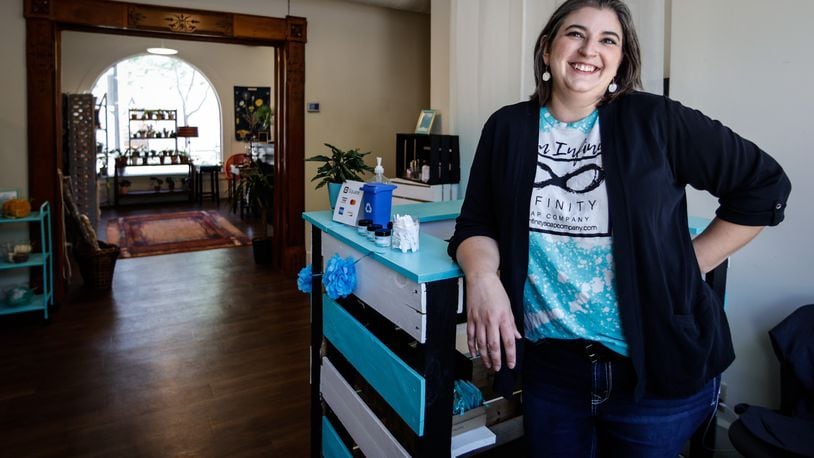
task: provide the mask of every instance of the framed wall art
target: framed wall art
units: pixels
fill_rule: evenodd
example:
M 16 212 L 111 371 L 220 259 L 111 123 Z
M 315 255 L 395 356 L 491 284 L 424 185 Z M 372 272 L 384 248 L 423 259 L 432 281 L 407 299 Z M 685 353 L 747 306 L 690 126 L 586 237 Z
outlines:
M 265 141 L 269 140 L 272 115 L 272 109 L 270 103 L 270 87 L 252 87 L 234 86 L 235 126 L 235 138 L 239 141 Z
M 436 111 L 431 109 L 425 109 L 421 111 L 418 119 L 415 131 L 415 134 L 430 134 L 431 132 L 433 123 L 436 115 Z

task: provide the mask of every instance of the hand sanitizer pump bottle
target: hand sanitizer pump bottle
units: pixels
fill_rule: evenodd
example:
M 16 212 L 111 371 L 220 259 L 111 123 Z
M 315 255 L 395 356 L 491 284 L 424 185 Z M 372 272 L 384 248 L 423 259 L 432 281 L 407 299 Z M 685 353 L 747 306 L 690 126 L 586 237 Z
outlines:
M 363 218 L 372 220 L 372 224 L 379 224 L 385 227 L 390 220 L 390 216 L 392 203 L 392 192 L 396 187 L 383 175 L 384 171 L 381 157 L 377 157 L 377 164 L 374 170 L 374 175 L 371 180 L 363 185 Z
M 377 164 L 374 168 L 374 176 L 367 182 L 374 183 L 380 183 L 391 184 L 390 180 L 384 177 L 384 169 L 382 165 L 382 158 L 377 156 L 376 160 Z

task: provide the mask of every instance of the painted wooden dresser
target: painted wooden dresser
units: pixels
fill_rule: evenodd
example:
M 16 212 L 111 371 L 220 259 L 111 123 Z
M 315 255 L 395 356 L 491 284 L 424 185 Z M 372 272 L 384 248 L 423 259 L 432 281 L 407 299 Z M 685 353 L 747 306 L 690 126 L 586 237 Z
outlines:
M 330 212 L 307 212 L 304 217 L 312 226 L 313 292 L 311 298 L 312 323 L 311 362 L 312 398 L 312 456 L 351 456 L 347 443 L 352 442 L 367 456 L 433 456 L 450 454 L 451 441 L 456 315 L 462 310 L 463 294 L 462 272 L 446 253 L 447 243 L 441 236 L 450 233 L 462 201 L 395 206 L 392 212 L 419 217 L 421 228 L 419 251 L 414 254 L 377 246 L 356 232 L 355 228 L 332 221 Z M 322 293 L 321 276 L 325 263 L 335 254 L 356 260 L 357 286 L 350 297 L 334 301 Z

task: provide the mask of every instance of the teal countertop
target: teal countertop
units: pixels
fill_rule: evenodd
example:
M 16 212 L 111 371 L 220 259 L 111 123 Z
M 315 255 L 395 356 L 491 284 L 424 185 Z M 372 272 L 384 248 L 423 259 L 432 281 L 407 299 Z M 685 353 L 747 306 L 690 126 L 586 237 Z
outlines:
M 419 251 L 415 253 L 403 253 L 399 250 L 379 247 L 356 232 L 356 228 L 332 221 L 332 212 L 328 211 L 303 212 L 303 218 L 324 232 L 334 237 L 365 255 L 369 255 L 388 267 L 418 283 L 428 282 L 460 277 L 463 273 L 447 254 L 447 242 L 424 232 L 420 232 Z M 462 200 L 412 204 L 393 206 L 392 214 L 409 215 L 419 219 L 420 223 L 438 222 L 456 218 L 460 212 Z M 700 234 L 710 222 L 710 219 L 699 217 L 689 217 L 688 222 L 689 232 L 693 236 Z
M 398 214 L 403 215 L 407 214 L 418 218 L 420 222 L 434 222 L 455 219 L 459 215 L 462 206 L 463 200 L 456 200 L 452 201 L 434 202 L 398 205 L 392 207 L 392 214 Z
M 332 221 L 332 212 L 328 211 L 303 212 L 303 218 L 321 230 L 365 255 L 370 256 L 409 279 L 418 283 L 422 283 L 460 277 L 463 275 L 459 267 L 446 253 L 448 242 L 420 231 L 419 251 L 403 253 L 398 249 L 378 247 L 356 232 L 356 228 Z M 424 223 L 447 220 L 456 218 L 460 211 L 462 201 L 447 201 L 393 206 L 393 214 L 410 215 Z
M 688 227 L 691 235 L 694 237 L 698 235 L 711 223 L 711 219 L 700 217 L 688 216 Z

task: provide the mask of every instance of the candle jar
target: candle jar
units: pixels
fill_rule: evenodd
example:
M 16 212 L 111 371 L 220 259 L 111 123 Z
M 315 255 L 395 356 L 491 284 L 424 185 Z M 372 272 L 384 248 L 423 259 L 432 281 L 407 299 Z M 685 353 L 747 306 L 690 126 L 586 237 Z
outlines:
M 370 241 L 375 241 L 375 232 L 382 229 L 382 226 L 378 224 L 370 224 L 367 229 L 367 239 Z
M 372 222 L 371 220 L 367 219 L 360 219 L 357 223 L 357 233 L 366 237 L 367 237 L 367 231 L 368 227 Z
M 382 229 L 375 231 L 375 242 L 376 246 L 385 247 L 389 247 L 391 244 L 391 230 L 383 228 Z

